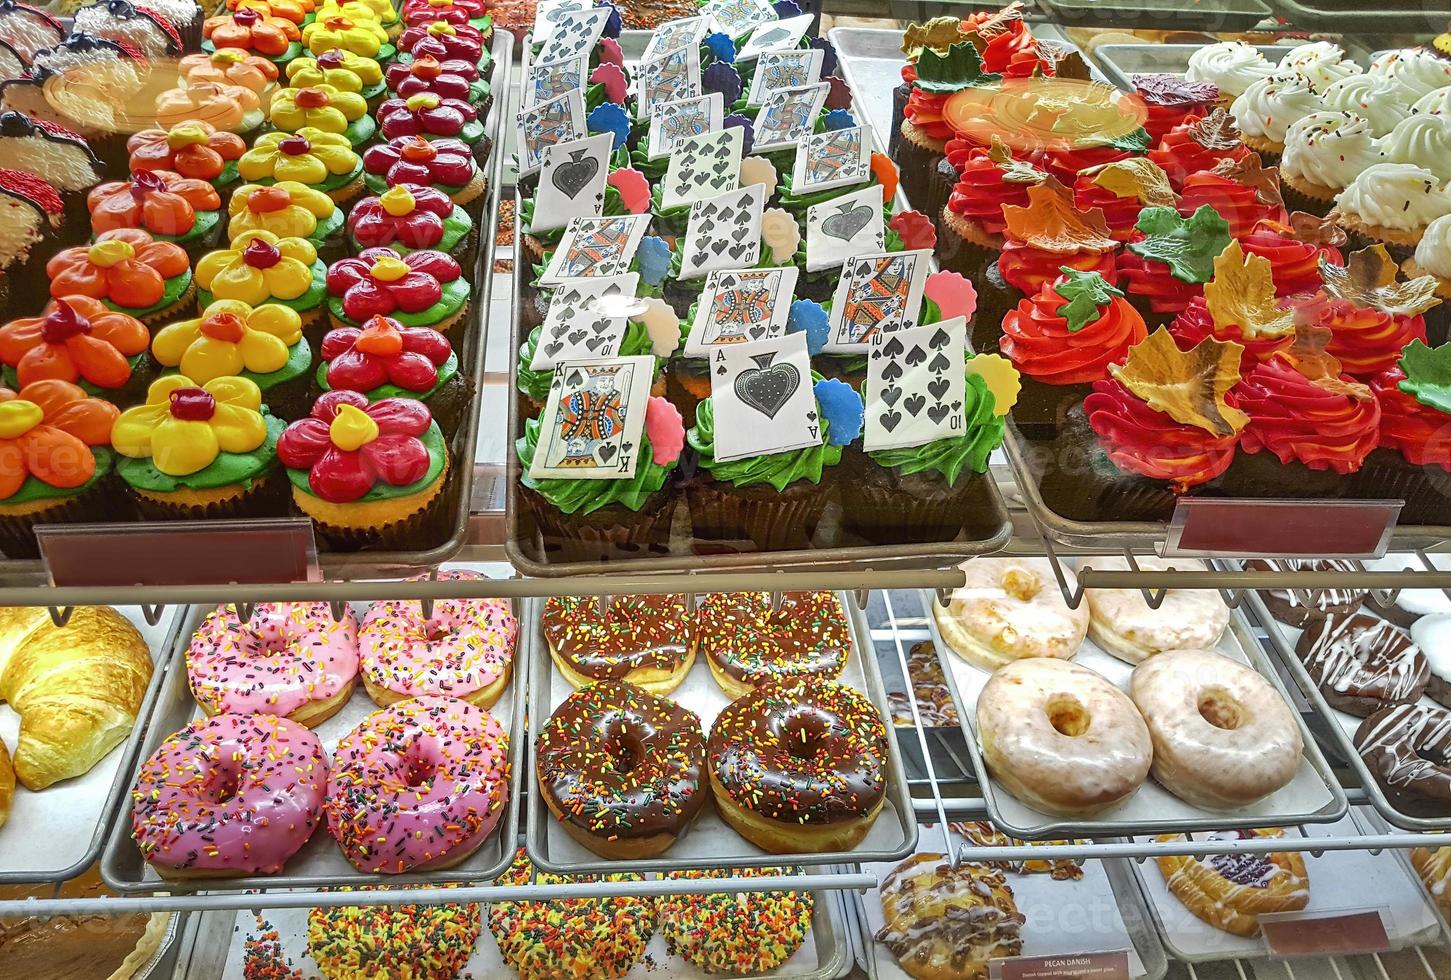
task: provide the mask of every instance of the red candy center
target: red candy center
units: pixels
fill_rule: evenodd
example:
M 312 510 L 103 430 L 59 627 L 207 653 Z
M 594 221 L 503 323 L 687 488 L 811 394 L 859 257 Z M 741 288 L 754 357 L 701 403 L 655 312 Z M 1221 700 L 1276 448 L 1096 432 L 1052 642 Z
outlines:
M 253 239 L 245 248 L 243 252 L 244 262 L 251 267 L 264 270 L 275 266 L 281 259 L 282 255 L 278 248 L 261 239 Z
M 295 104 L 300 107 L 306 109 L 322 108 L 328 105 L 330 100 L 327 93 L 318 88 L 307 87 L 298 90 L 295 99 Z
M 343 54 L 338 50 L 333 50 L 323 54 L 316 59 L 318 65 L 324 69 L 332 69 L 341 68 L 344 63 Z
M 219 313 L 204 318 L 200 326 L 200 333 L 217 340 L 234 343 L 241 342 L 245 332 L 245 324 L 240 317 L 232 313 Z
M 287 155 L 295 156 L 304 155 L 310 152 L 312 148 L 310 141 L 305 137 L 294 135 L 281 140 L 278 144 L 279 151 Z
M 255 9 L 245 8 L 234 12 L 233 17 L 235 23 L 245 27 L 250 28 L 259 22 L 261 18 L 260 14 Z
M 174 389 L 170 394 L 170 412 L 174 418 L 187 421 L 208 421 L 214 415 L 216 404 L 212 395 L 200 387 Z
M 132 175 L 132 184 L 130 190 L 131 195 L 138 201 L 143 200 L 147 194 L 164 191 L 166 187 L 165 181 L 153 171 L 143 170 Z
M 71 337 L 91 332 L 89 320 L 79 314 L 68 304 L 62 301 L 57 301 L 55 310 L 46 315 L 42 323 L 42 338 L 49 343 L 60 343 Z

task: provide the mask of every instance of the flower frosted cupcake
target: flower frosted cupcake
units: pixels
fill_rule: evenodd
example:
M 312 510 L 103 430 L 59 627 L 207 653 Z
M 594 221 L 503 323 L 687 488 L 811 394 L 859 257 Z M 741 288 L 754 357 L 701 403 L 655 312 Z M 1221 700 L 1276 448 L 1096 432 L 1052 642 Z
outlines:
M 210 84 L 240 87 L 251 91 L 261 100 L 268 100 L 277 88 L 279 76 L 278 66 L 269 59 L 235 48 L 223 48 L 212 52 L 187 55 L 178 65 L 180 75 L 178 83 L 184 86 Z
M 401 257 L 387 248 L 364 249 L 358 256 L 334 263 L 327 271 L 327 290 L 330 295 L 329 306 L 335 326 L 359 326 L 375 316 L 391 317 L 404 326 L 426 326 L 445 333 L 462 320 L 469 307 L 472 289 L 456 260 L 442 252 L 422 250 Z
M 372 117 L 368 114 L 366 101 L 360 93 L 340 91 L 333 86 L 325 84 L 306 88 L 284 88 L 274 95 L 269 112 L 271 123 L 277 130 L 288 133 L 297 133 L 307 127 L 344 136 L 352 146 L 362 146 L 371 139 L 377 127 Z
M 421 93 L 406 98 L 389 98 L 378 109 L 379 128 L 384 139 L 390 140 L 403 136 L 420 136 L 426 139 L 455 139 L 468 145 L 477 157 L 487 150 L 483 123 L 475 107 L 459 99 L 447 98 L 431 93 Z
M 404 0 L 400 14 L 405 26 L 425 25 L 437 21 L 443 21 L 455 26 L 466 24 L 482 32 L 491 31 L 494 24 L 487 5 L 483 0 Z
M 342 232 L 345 220 L 342 211 L 328 194 L 291 181 L 283 181 L 269 186 L 249 184 L 238 189 L 232 198 L 226 238 L 231 241 L 251 232 L 265 231 L 279 238 L 302 238 L 311 243 L 322 258 L 342 254 L 344 247 Z
M 174 88 L 159 93 L 155 100 L 155 117 L 159 127 L 168 128 L 194 121 L 207 122 L 218 130 L 232 132 L 247 138 L 259 130 L 266 120 L 258 94 L 242 86 L 211 83 L 191 83 L 183 87 Z
M 1280 169 L 1283 191 L 1292 206 L 1323 215 L 1333 206 L 1335 197 L 1363 171 L 1377 163 L 1385 161 L 1385 155 L 1367 120 L 1357 114 L 1342 112 L 1315 112 L 1297 121 L 1288 128 Z
M 374 316 L 360 327 L 341 327 L 330 331 L 323 339 L 316 380 L 321 391 L 346 390 L 362 392 L 370 403 L 393 397 L 415 398 L 426 403 L 445 436 L 452 436 L 466 408 L 469 388 L 459 370 L 458 358 L 446 336 L 428 327 L 405 327 L 390 317 Z
M 400 184 L 375 197 L 364 198 L 354 206 L 347 219 L 349 242 L 358 252 L 385 247 L 405 256 L 417 250 L 444 251 L 466 263 L 471 260 L 473 247 L 476 242 L 472 219 L 442 191 L 417 185 Z
M 1382 243 L 1404 258 L 1413 252 L 1427 226 L 1435 219 L 1451 212 L 1451 193 L 1436 175 L 1424 167 L 1400 163 L 1377 163 L 1362 171 L 1336 198 L 1339 224 L 1356 240 L 1365 244 Z
M 329 85 L 340 91 L 359 94 L 366 100 L 370 109 L 375 108 L 388 90 L 382 67 L 375 59 L 339 49 L 335 49 L 316 56 L 299 58 L 287 66 L 286 79 L 289 87 L 302 88 Z
M 229 248 L 208 253 L 196 265 L 199 304 L 205 308 L 218 299 L 238 300 L 254 307 L 275 303 L 290 307 L 299 313 L 304 324 L 312 323 L 321 317 L 326 296 L 326 269 L 311 242 L 297 237 L 280 237 L 265 231 L 247 231 L 235 238 Z
M 169 130 L 154 129 L 144 130 L 128 137 L 129 169 L 134 173 L 145 171 L 171 172 L 184 179 L 206 181 L 220 194 L 229 194 L 239 180 L 238 162 L 246 150 L 246 142 L 234 133 L 219 131 L 206 122 L 191 122 L 176 125 Z
M 301 33 L 297 25 L 288 19 L 269 15 L 255 9 L 246 8 L 212 17 L 203 22 L 202 31 L 204 38 L 202 49 L 207 52 L 223 49 L 234 49 L 264 57 L 278 66 L 284 66 L 302 52 Z
M 439 60 L 431 56 L 424 56 L 406 64 L 389 65 L 386 75 L 388 88 L 394 95 L 405 100 L 419 94 L 433 94 L 445 99 L 454 99 L 468 103 L 484 115 L 492 104 L 492 94 L 489 82 L 484 79 L 477 65 L 464 59 Z
M 460 141 L 447 139 L 429 140 L 419 136 L 399 136 L 386 143 L 370 147 L 363 153 L 364 177 L 369 192 L 380 195 L 390 188 L 403 184 L 432 188 L 447 194 L 456 205 L 464 205 L 476 199 L 485 191 L 486 184 L 484 176 L 468 146 Z
M 1272 162 L 1277 161 L 1284 148 L 1285 137 L 1289 126 L 1309 114 L 1327 109 L 1324 99 L 1307 77 L 1301 74 L 1273 76 L 1253 83 L 1233 103 L 1231 113 L 1245 143 Z
M 123 404 L 139 398 L 153 372 L 145 353 L 151 337 L 145 325 L 130 315 L 113 311 L 98 300 L 80 294 L 56 299 L 37 316 L 15 319 L 0 327 L 0 356 L 6 388 L 20 388 L 51 379 L 80 386 L 86 393 Z
M 110 309 L 129 314 L 148 324 L 157 323 L 175 315 L 190 305 L 195 294 L 195 284 L 187 255 L 181 247 L 172 243 L 155 241 L 148 233 L 137 229 L 119 229 L 100 234 L 94 244 L 66 249 L 53 256 L 46 265 L 52 297 L 83 295 L 99 300 Z
M 216 189 L 206 180 L 183 177 L 175 172 L 162 170 L 143 170 L 135 172 L 129 181 L 106 182 L 95 187 L 86 198 L 93 237 L 120 229 L 138 229 L 149 233 L 154 240 L 176 243 L 194 259 L 215 245 L 221 234 L 221 199 Z
M 272 302 L 255 308 L 238 300 L 218 300 L 203 309 L 199 317 L 170 324 L 159 331 L 151 341 L 152 356 L 166 374 L 179 373 L 202 385 L 219 377 L 242 377 L 257 385 L 272 412 L 285 419 L 296 417 L 306 410 L 312 352 L 302 333 L 302 319 L 295 310 Z
M 238 173 L 247 183 L 267 185 L 287 180 L 327 194 L 339 205 L 350 203 L 364 191 L 362 162 L 346 136 L 308 126 L 294 133 L 272 132 L 264 134 L 238 160 Z
M 376 19 L 367 16 L 355 17 L 338 10 L 328 11 L 318 12 L 316 19 L 302 30 L 302 43 L 308 52 L 317 56 L 333 51 L 342 51 L 383 62 L 393 57 L 396 49 L 389 39 L 386 31 Z
M 116 467 L 142 516 L 148 519 L 204 519 L 263 515 L 269 508 L 268 488 L 276 469 L 276 447 L 284 422 L 265 413 L 257 385 L 245 379 L 225 376 L 200 385 L 184 375 L 169 375 L 152 382 L 145 403 L 123 411 L 111 429 L 112 446 L 121 458 Z
M 434 20 L 424 23 L 418 23 L 405 29 L 398 40 L 399 63 L 406 64 L 424 57 L 432 57 L 439 61 L 460 60 L 483 66 L 487 57 L 487 41 L 482 32 L 468 26 L 457 26 L 441 20 Z

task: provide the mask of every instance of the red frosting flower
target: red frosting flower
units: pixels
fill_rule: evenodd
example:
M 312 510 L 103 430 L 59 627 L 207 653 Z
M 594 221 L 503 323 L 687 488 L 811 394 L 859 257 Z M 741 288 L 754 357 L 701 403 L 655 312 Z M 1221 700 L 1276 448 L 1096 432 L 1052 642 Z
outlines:
M 420 481 L 430 469 L 430 454 L 420 438 L 428 429 L 432 420 L 428 407 L 423 402 L 404 398 L 389 398 L 370 404 L 366 396 L 356 391 L 338 390 L 325 393 L 315 402 L 309 417 L 291 423 L 278 441 L 278 458 L 291 469 L 309 469 L 309 486 L 318 497 L 337 504 L 359 500 L 380 482 L 399 488 Z
M 416 187 L 430 188 L 436 185 L 458 188 L 468 185 L 476 172 L 476 166 L 469 147 L 461 141 L 452 139 L 428 140 L 418 136 L 400 136 L 386 143 L 369 147 L 362 156 L 367 173 L 383 176 L 389 187 L 406 184 Z
M 444 21 L 434 20 L 409 26 L 398 39 L 398 49 L 410 54 L 415 58 L 430 56 L 442 61 L 455 58 L 477 64 L 482 60 L 485 45 L 482 33 L 469 25 L 454 25 Z
M 442 298 L 442 283 L 452 282 L 462 276 L 459 264 L 447 254 L 430 250 L 420 250 L 403 257 L 386 248 L 367 248 L 356 257 L 344 259 L 332 265 L 326 274 L 329 295 L 342 297 L 343 312 L 349 320 L 363 322 L 376 315 L 387 316 L 395 312 L 414 313 L 426 310 Z
M 470 20 L 482 18 L 490 15 L 482 0 L 405 0 L 402 9 L 402 18 L 406 26 L 426 25 L 435 21 L 442 21 L 456 26 L 467 24 Z
M 322 340 L 322 358 L 327 363 L 326 380 L 330 389 L 367 392 L 386 384 L 392 384 L 413 392 L 427 392 L 438 382 L 438 369 L 452 354 L 451 344 L 440 332 L 425 327 L 409 328 L 388 317 L 374 316 L 362 327 L 345 327 L 332 330 Z
M 382 135 L 389 140 L 399 136 L 416 135 L 454 137 L 459 135 L 467 124 L 477 120 L 477 110 L 466 102 L 456 98 L 445 98 L 425 92 L 406 98 L 393 98 L 386 101 L 379 107 L 377 115 Z
M 1281 357 L 1256 366 L 1237 387 L 1238 405 L 1251 419 L 1242 432 L 1243 447 L 1248 452 L 1271 451 L 1283 465 L 1298 461 L 1313 470 L 1332 469 L 1341 475 L 1355 472 L 1378 442 L 1380 427 L 1380 406 L 1367 387 L 1350 382 L 1344 375 L 1322 384 L 1310 379 Z
M 1124 362 L 1130 347 L 1146 339 L 1147 331 L 1143 317 L 1120 295 L 1109 295 L 1092 318 L 1075 329 L 1061 313 L 1069 301 L 1055 289 L 1061 281 L 1044 283 L 1037 293 L 1023 300 L 1005 316 L 999 348 L 1022 373 L 1051 385 L 1086 384 L 1108 378 L 1108 365 Z
M 397 244 L 409 249 L 432 248 L 442 240 L 445 230 L 445 221 L 452 213 L 455 207 L 448 195 L 433 188 L 410 184 L 398 184 L 379 196 L 365 198 L 354 206 L 348 218 L 348 230 L 363 248 L 385 247 Z
M 1397 366 L 1371 379 L 1369 385 L 1380 407 L 1381 415 L 1379 440 L 1381 445 L 1398 450 L 1407 461 L 1419 466 L 1434 465 L 1451 471 L 1451 416 L 1426 405 L 1399 389 L 1399 383 L 1406 377 L 1403 371 Z
M 480 77 L 477 66 L 460 59 L 452 59 L 442 62 L 431 56 L 425 56 L 405 65 L 396 63 L 389 66 L 385 75 L 388 87 L 396 96 L 406 99 L 417 94 L 430 93 L 446 98 L 470 101 L 470 85 Z

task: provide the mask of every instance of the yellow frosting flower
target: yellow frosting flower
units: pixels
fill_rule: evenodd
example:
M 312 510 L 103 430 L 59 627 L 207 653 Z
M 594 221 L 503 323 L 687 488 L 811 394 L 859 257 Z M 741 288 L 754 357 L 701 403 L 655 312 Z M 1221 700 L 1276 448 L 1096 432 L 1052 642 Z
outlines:
M 228 240 L 233 241 L 250 231 L 266 231 L 280 238 L 310 238 L 320 222 L 332 216 L 337 206 L 327 194 L 294 181 L 281 181 L 268 187 L 252 184 L 244 185 L 235 192 L 229 204 L 230 217 L 227 229 Z
M 314 127 L 326 132 L 342 134 L 350 123 L 362 118 L 367 112 L 366 100 L 357 92 L 342 92 L 334 86 L 325 84 L 320 86 L 281 89 L 273 97 L 270 112 L 271 121 L 277 129 L 293 133 L 307 127 Z
M 333 50 L 343 50 L 374 59 L 388 40 L 386 31 L 375 16 L 365 7 L 351 3 L 343 6 L 358 7 L 366 16 L 337 9 L 319 14 L 315 21 L 303 29 L 302 36 L 303 43 L 312 54 L 317 55 Z
M 398 22 L 399 14 L 391 0 L 344 0 L 340 3 L 336 0 L 326 0 L 319 9 L 318 16 L 330 13 L 339 13 L 351 17 L 361 17 L 366 12 L 381 24 L 386 26 Z
M 197 262 L 194 277 L 199 288 L 211 292 L 216 299 L 235 299 L 258 307 L 271 300 L 292 300 L 303 296 L 313 286 L 313 264 L 317 261 L 316 249 L 306 239 L 295 237 L 280 237 L 268 231 L 249 231 L 238 236 L 228 249 L 207 253 Z
M 281 370 L 290 358 L 290 349 L 302 339 L 301 315 L 290 308 L 275 304 L 266 304 L 255 308 L 238 300 L 217 300 L 208 306 L 199 318 L 172 324 L 160 330 L 152 340 L 152 352 L 158 362 L 166 367 L 179 367 L 181 373 L 199 382 L 249 372 L 263 374 Z
M 308 126 L 299 129 L 294 133 L 270 132 L 259 137 L 253 147 L 242 155 L 238 162 L 238 170 L 243 180 L 254 181 L 268 179 L 313 184 L 322 183 L 328 176 L 352 173 L 360 159 L 345 136 Z
M 261 393 L 255 382 L 239 377 L 217 377 L 201 385 L 186 375 L 178 374 L 160 378 L 149 387 L 145 403 L 122 412 L 112 427 L 112 447 L 124 457 L 150 458 L 157 471 L 174 476 L 185 476 L 207 468 L 222 452 L 241 453 L 254 451 L 266 441 L 267 431 L 261 412 Z
M 383 78 L 383 71 L 375 60 L 346 51 L 339 50 L 334 53 L 341 62 L 329 67 L 323 62 L 310 58 L 300 58 L 290 62 L 286 69 L 289 87 L 298 88 L 331 85 L 341 91 L 361 93 L 364 88 L 377 85 Z

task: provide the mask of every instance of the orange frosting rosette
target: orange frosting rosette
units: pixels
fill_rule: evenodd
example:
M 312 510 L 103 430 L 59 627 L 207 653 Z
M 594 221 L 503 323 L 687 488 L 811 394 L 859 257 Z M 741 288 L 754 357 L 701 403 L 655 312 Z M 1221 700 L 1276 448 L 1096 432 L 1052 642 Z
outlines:
M 79 386 L 60 380 L 44 380 L 25 386 L 18 392 L 0 387 L 0 502 L 12 498 L 31 475 L 48 486 L 68 490 L 83 486 L 95 476 L 98 464 L 91 447 L 109 446 L 111 429 L 120 412 L 116 407 L 100 399 L 88 396 Z
M 130 380 L 132 368 L 129 359 L 145 352 L 151 340 L 148 328 L 129 314 L 113 311 L 98 300 L 84 295 L 71 295 L 55 299 L 40 316 L 16 319 L 0 327 L 0 361 L 14 369 L 22 387 L 45 379 L 75 383 L 84 381 L 103 389 L 120 389 Z
M 268 57 L 277 57 L 286 53 L 293 42 L 301 41 L 301 32 L 297 24 L 282 17 L 265 15 L 256 10 L 244 9 L 231 13 L 210 17 L 203 23 L 203 36 L 217 48 L 234 48 L 255 52 Z
M 234 133 L 219 131 L 206 122 L 190 121 L 173 126 L 170 130 L 148 129 L 132 135 L 127 142 L 130 171 L 170 171 L 184 178 L 210 182 L 219 178 L 227 163 L 238 160 L 246 150 L 246 142 Z
M 157 242 L 145 231 L 127 228 L 106 232 L 98 236 L 95 244 L 66 249 L 53 256 L 46 265 L 46 272 L 51 280 L 50 290 L 53 297 L 79 295 L 112 302 L 122 308 L 144 309 L 162 301 L 167 280 L 188 273 L 190 269 L 188 257 L 180 246 L 167 242 Z
M 255 92 L 259 97 L 269 94 L 278 82 L 279 72 L 277 65 L 267 59 L 236 48 L 222 48 L 213 52 L 188 55 L 182 58 L 178 66 L 183 85 L 202 84 L 233 85 Z
M 198 212 L 220 210 L 221 202 L 217 191 L 208 181 L 183 177 L 170 170 L 143 170 L 134 174 L 130 181 L 105 182 L 91 190 L 87 197 L 92 229 L 95 234 L 123 228 L 141 228 L 155 235 L 182 236 L 193 230 Z
M 226 7 L 228 11 L 253 10 L 265 17 L 279 17 L 300 26 L 308 13 L 312 11 L 315 6 L 312 0 L 228 0 Z
M 202 83 L 167 90 L 157 94 L 155 115 L 158 125 L 167 128 L 189 121 L 205 121 L 217 129 L 238 132 L 254 127 L 261 121 L 261 102 L 257 93 L 241 86 L 210 83 Z

